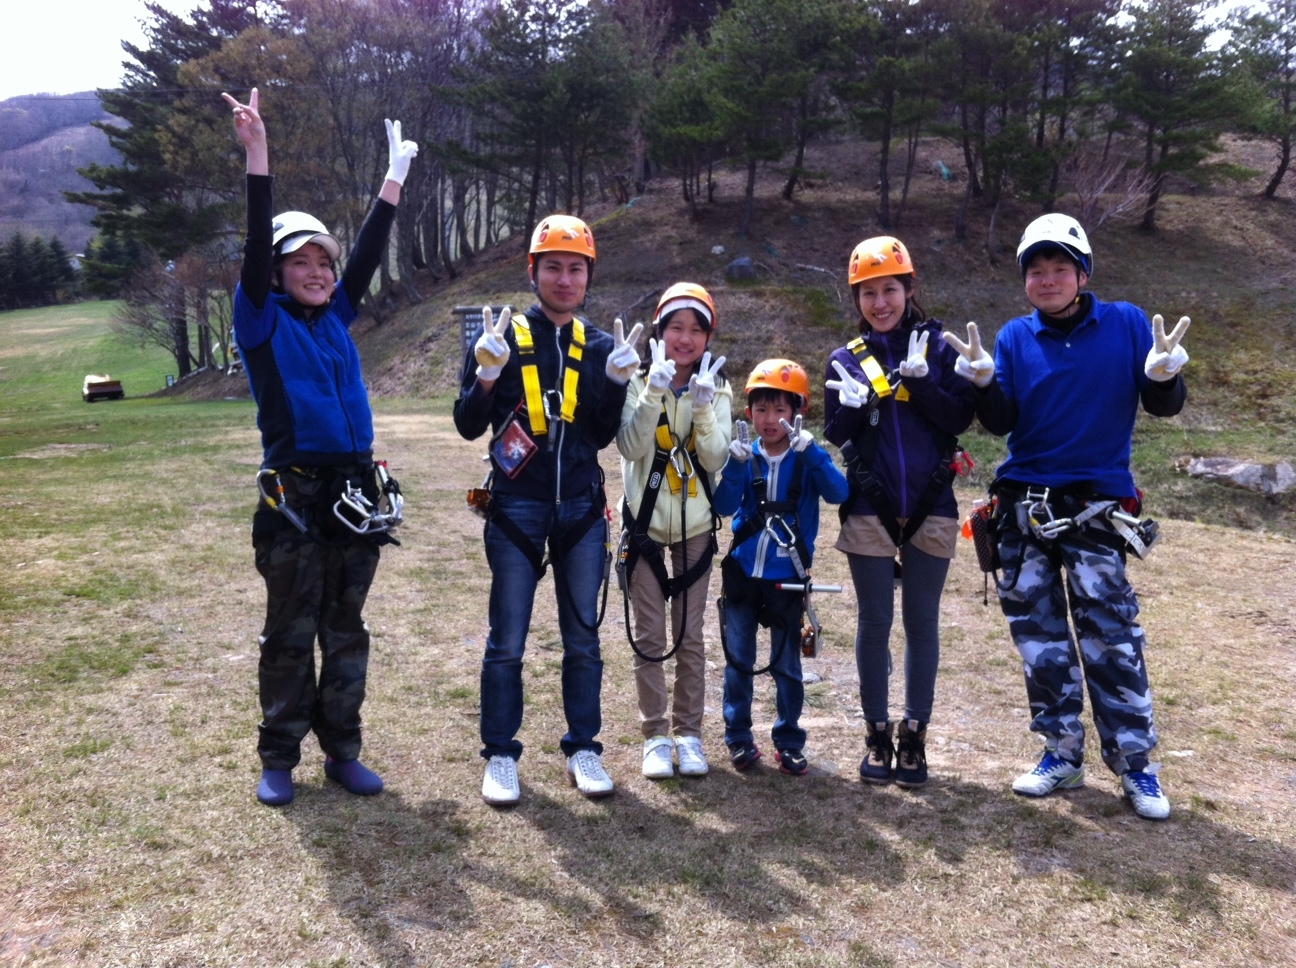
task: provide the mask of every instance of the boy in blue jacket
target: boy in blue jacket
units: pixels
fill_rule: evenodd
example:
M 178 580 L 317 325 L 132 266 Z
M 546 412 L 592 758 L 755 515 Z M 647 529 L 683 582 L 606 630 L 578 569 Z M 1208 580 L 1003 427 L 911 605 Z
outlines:
M 762 756 L 753 740 L 751 711 L 758 623 L 771 629 L 770 671 L 776 683 L 776 718 L 771 734 L 782 773 L 804 775 L 809 767 L 803 751 L 806 733 L 798 724 L 804 700 L 800 646 L 803 594 L 777 590 L 777 582 L 808 582 L 818 524 L 820 498 L 837 505 L 848 497 L 849 485 L 828 454 L 800 425 L 809 400 L 809 380 L 803 368 L 788 359 L 771 359 L 758 364 L 747 381 L 748 413 L 757 438 L 749 445 L 746 422 L 741 423 L 715 491 L 714 508 L 721 516 L 733 515 L 734 540 L 722 565 L 725 608 L 723 618 L 728 662 L 725 669 L 723 709 L 726 726 L 725 738 L 734 767 L 744 771 Z

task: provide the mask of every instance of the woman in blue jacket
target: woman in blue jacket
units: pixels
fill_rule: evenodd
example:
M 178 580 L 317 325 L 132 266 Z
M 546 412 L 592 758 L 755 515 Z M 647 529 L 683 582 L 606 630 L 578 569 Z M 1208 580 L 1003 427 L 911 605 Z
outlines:
M 926 783 L 925 732 L 932 711 L 939 658 L 939 604 L 958 533 L 958 514 L 952 486 L 956 436 L 970 426 L 975 410 L 974 396 L 954 369 L 958 356 L 940 337 L 941 323 L 928 318 L 914 298 L 915 273 L 907 249 L 898 239 L 884 236 L 863 241 L 853 250 L 848 278 L 860 317 L 860 337 L 831 354 L 825 387 L 825 437 L 842 449 L 850 474 L 853 495 L 844 508 L 837 548 L 846 553 L 858 602 L 856 655 L 868 748 L 859 770 L 864 781 L 915 787 Z M 899 569 L 905 637 L 905 713 L 896 732 L 888 711 L 890 657 L 889 640 L 894 613 L 894 577 Z
M 274 215 L 266 132 L 255 87 L 246 105 L 224 93 L 247 158 L 247 231 L 244 260 L 233 306 L 234 332 L 257 406 L 263 446 L 263 499 L 253 519 L 254 560 L 267 586 L 267 615 L 260 641 L 259 688 L 263 714 L 258 749 L 263 769 L 256 797 L 267 806 L 286 806 L 294 797 L 292 770 L 299 763 L 301 741 L 313 730 L 325 753 L 324 774 L 355 795 L 381 793 L 383 781 L 359 760 L 370 635 L 361 613 L 379 560 L 379 545 L 390 539 L 385 530 L 343 521 L 336 510 L 348 496 L 352 510 L 376 507 L 379 497 L 373 459 L 373 421 L 359 357 L 349 329 L 385 249 L 405 177 L 418 146 L 401 138 L 399 122 L 386 121 L 391 162 L 377 199 L 364 223 L 340 279 L 334 270 L 342 247 L 319 220 L 301 211 Z M 320 653 L 318 676 L 314 662 L 317 639 Z

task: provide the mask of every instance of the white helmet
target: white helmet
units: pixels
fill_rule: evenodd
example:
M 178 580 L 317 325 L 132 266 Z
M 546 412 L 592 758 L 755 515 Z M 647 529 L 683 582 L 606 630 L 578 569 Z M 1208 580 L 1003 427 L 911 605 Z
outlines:
M 1093 276 L 1093 255 L 1085 231 L 1076 219 L 1060 213 L 1050 213 L 1037 218 L 1026 227 L 1017 250 L 1017 259 L 1024 278 L 1029 260 L 1039 252 L 1049 249 L 1061 249 L 1080 266 L 1087 276 Z
M 273 221 L 273 245 L 276 256 L 283 256 L 295 251 L 312 242 L 321 246 L 328 254 L 332 261 L 340 260 L 341 246 L 339 242 L 318 219 L 306 213 L 298 211 L 289 211 L 277 215 Z

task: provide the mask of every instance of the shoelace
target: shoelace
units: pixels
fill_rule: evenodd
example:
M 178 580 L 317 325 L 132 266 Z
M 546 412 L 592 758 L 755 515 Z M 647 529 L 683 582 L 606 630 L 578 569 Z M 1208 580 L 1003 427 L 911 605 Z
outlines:
M 1131 771 L 1128 775 L 1132 782 L 1143 796 L 1156 797 L 1162 796 L 1156 777 L 1145 772 Z
M 1032 772 L 1036 775 L 1043 776 L 1047 776 L 1061 766 L 1066 765 L 1064 761 L 1050 753 L 1048 753 Z
M 583 750 L 575 753 L 575 762 L 576 768 L 591 780 L 600 781 L 608 778 L 597 755 L 590 750 Z
M 502 786 L 511 786 L 513 782 L 513 776 L 515 769 L 512 759 L 495 759 L 490 762 L 489 767 L 491 778 L 494 782 Z

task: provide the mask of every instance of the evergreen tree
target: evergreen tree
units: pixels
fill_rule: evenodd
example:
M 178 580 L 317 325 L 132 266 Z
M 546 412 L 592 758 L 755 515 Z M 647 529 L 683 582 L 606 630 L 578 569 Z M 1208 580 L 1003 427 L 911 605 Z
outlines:
M 1246 78 L 1254 85 L 1255 94 L 1247 99 L 1252 109 L 1242 119 L 1241 130 L 1273 143 L 1277 156 L 1276 166 L 1261 195 L 1273 199 L 1291 164 L 1294 136 L 1296 132 L 1296 0 L 1270 0 L 1266 8 L 1236 11 L 1230 19 L 1231 39 L 1225 50 L 1225 57 L 1244 68 Z
M 1147 4 L 1130 9 L 1132 20 L 1121 48 L 1123 69 L 1115 89 L 1114 105 L 1137 125 L 1143 147 L 1143 166 L 1153 180 L 1145 203 L 1141 227 L 1146 231 L 1154 231 L 1158 205 L 1169 175 L 1176 174 L 1202 181 L 1238 173 L 1224 165 L 1207 165 L 1207 159 L 1220 150 L 1219 139 L 1231 121 L 1245 110 L 1238 89 L 1224 70 L 1221 58 L 1206 47 L 1214 28 L 1205 22 L 1201 11 L 1211 4 L 1186 0 L 1147 0 Z

